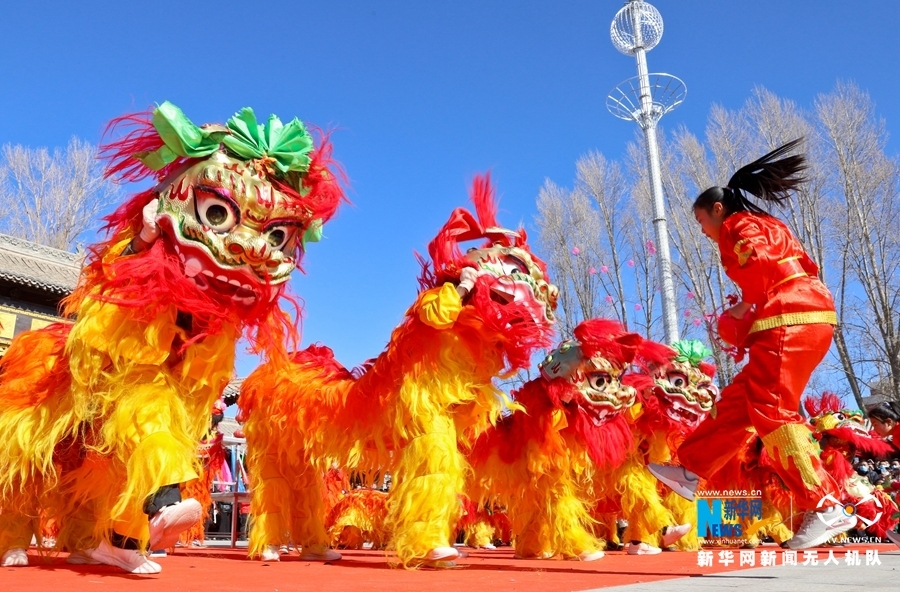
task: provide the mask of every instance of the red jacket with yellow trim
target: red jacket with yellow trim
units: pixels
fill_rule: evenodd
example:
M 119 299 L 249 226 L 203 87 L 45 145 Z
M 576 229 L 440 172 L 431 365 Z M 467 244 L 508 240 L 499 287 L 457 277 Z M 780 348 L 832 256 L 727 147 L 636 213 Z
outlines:
M 756 306 L 756 318 L 761 319 L 792 312 L 835 311 L 834 302 L 828 289 L 818 278 L 818 267 L 807 254 L 800 243 L 783 222 L 774 217 L 746 212 L 738 212 L 727 217 L 722 225 L 718 243 L 723 266 L 727 275 L 740 287 L 744 301 Z

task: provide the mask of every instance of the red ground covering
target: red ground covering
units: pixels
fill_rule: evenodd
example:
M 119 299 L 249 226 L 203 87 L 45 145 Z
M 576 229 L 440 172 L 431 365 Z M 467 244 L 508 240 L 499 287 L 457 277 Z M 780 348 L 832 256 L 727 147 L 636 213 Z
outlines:
M 30 567 L 0 568 L 0 589 L 7 591 L 54 591 L 75 592 L 87 590 L 203 591 L 207 592 L 313 590 L 387 590 L 398 592 L 425 590 L 458 591 L 518 590 L 556 592 L 581 590 L 683 577 L 693 577 L 742 569 L 735 566 L 697 567 L 697 553 L 668 552 L 655 556 L 628 556 L 621 552 L 609 552 L 605 558 L 593 563 L 570 561 L 525 561 L 512 559 L 512 549 L 470 550 L 468 558 L 458 560 L 459 568 L 442 570 L 426 569 L 414 571 L 391 567 L 381 551 L 342 551 L 344 559 L 333 564 L 322 564 L 300 561 L 296 555 L 285 557 L 281 562 L 269 563 L 247 560 L 242 549 L 207 548 L 182 550 L 158 560 L 163 566 L 163 573 L 153 576 L 133 576 L 110 566 L 71 566 L 64 563 L 64 556 L 51 559 L 40 558 L 33 549 L 29 551 Z M 839 560 L 847 549 L 858 549 L 864 558 L 866 548 L 875 548 L 884 553 L 897 549 L 892 545 L 840 547 L 834 552 Z M 828 551 L 819 549 L 820 561 L 824 561 Z M 778 549 L 778 564 L 782 555 Z

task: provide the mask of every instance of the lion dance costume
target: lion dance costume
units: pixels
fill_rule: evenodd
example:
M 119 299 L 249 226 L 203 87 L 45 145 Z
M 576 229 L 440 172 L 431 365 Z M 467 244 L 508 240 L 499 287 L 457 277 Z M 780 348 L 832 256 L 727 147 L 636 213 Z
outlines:
M 869 431 L 865 418 L 860 411 L 847 409 L 835 393 L 826 392 L 817 397 L 808 396 L 804 400 L 804 406 L 810 417 L 810 422 L 822 449 L 822 461 L 826 469 L 842 487 L 844 501 L 850 503 L 857 518 L 857 527 L 879 538 L 885 538 L 887 532 L 893 531 L 898 522 L 897 516 L 898 506 L 891 496 L 881 488 L 873 486 L 866 478 L 856 473 L 850 461 L 855 455 L 875 457 L 889 457 L 895 452 L 891 444 Z
M 75 317 L 74 325 L 58 324 L 22 334 L 12 344 L 0 367 L 0 544 L 4 565 L 27 564 L 26 548 L 40 512 L 60 520 L 58 548 L 73 551 L 69 561 L 109 563 L 135 573 L 156 573 L 162 568 L 142 555 L 147 547 L 169 547 L 199 516 L 199 504 L 192 500 L 179 501 L 178 485 L 197 478 L 197 446 L 208 426 L 209 411 L 232 375 L 236 341 L 245 334 L 256 350 L 273 359 L 283 356 L 286 338 L 296 339 L 296 325 L 277 303 L 308 241 L 317 239 L 323 223 L 333 216 L 344 195 L 330 167 L 330 144 L 323 140 L 318 147 L 299 119 L 283 124 L 274 116 L 261 125 L 248 107 L 222 125 L 195 126 L 173 104 L 165 103 L 152 112 L 115 119 L 113 127 L 124 126 L 128 133 L 103 147 L 109 176 L 131 182 L 155 176 L 159 184 L 133 196 L 107 219 L 108 240 L 91 247 L 76 290 L 65 302 L 63 314 Z
M 702 360 L 711 353 L 700 341 L 678 341 L 670 347 L 647 341 L 639 351 L 636 362 L 643 374 L 652 379 L 638 394 L 638 400 L 626 414 L 635 442 L 635 447 L 621 465 L 614 472 L 603 475 L 599 509 L 627 521 L 628 525 L 624 533 L 627 553 L 635 555 L 653 555 L 677 542 L 680 548 L 696 550 L 699 546 L 695 536 L 686 536 L 696 522 L 696 510 L 694 504 L 663 488 L 647 468 L 648 463 L 667 463 L 677 460 L 676 451 L 681 443 L 711 412 L 718 396 L 718 390 L 712 382 L 716 367 Z M 611 516 L 606 516 L 603 522 L 612 524 Z M 610 537 L 617 532 L 611 527 Z
M 250 555 L 272 559 L 272 553 L 287 537 L 316 554 L 326 553 L 328 542 L 320 499 L 321 475 L 333 460 L 344 469 L 387 469 L 393 478 L 385 524 L 390 534 L 388 547 L 405 567 L 452 559 L 459 555 L 452 546 L 453 528 L 460 514 L 459 494 L 464 494 L 469 468 L 461 451 L 498 418 L 507 398 L 492 382 L 494 378 L 528 367 L 532 353 L 550 344 L 557 289 L 546 281 L 544 264 L 529 252 L 524 231 L 499 229 L 490 180 L 477 177 L 472 194 L 478 219 L 463 208 L 457 209 L 429 246 L 430 262 L 422 260 L 421 292 L 392 335 L 386 350 L 364 371 L 352 373 L 336 362 L 330 349 L 316 345 L 294 355 L 289 364 L 269 363 L 258 368 L 243 382 L 241 400 L 252 482 L 254 519 L 250 536 Z M 483 246 L 461 253 L 460 242 L 483 240 Z
M 512 526 L 517 558 L 542 559 L 555 557 L 592 561 L 603 557 L 603 544 L 591 532 L 592 520 L 590 516 L 592 482 L 598 476 L 620 465 L 632 447 L 632 435 L 623 414 L 635 400 L 636 392 L 625 373 L 643 339 L 635 333 L 628 333 L 615 321 L 596 319 L 580 323 L 574 330 L 575 341 L 566 341 L 552 351 L 540 365 L 541 376 L 526 383 L 514 393 L 515 401 L 525 409 L 510 415 L 478 439 L 470 457 L 482 497 L 490 498 L 507 507 Z

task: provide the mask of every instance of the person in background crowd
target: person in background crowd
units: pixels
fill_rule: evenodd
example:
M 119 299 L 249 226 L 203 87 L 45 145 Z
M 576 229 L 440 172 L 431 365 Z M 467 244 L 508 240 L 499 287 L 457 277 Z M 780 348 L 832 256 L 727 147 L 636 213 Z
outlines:
M 867 414 L 869 420 L 872 425 L 874 431 L 880 436 L 890 441 L 899 452 L 900 450 L 900 403 L 893 401 L 885 401 L 868 409 Z M 900 533 L 894 532 L 888 532 L 886 536 L 900 548 Z M 900 462 L 894 460 L 894 464 L 900 469 Z

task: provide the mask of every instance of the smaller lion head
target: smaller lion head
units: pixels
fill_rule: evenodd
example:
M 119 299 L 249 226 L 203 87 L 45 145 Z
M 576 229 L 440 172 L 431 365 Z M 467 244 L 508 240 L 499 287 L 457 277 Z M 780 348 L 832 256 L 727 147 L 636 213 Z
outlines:
M 596 319 L 579 323 L 574 332 L 576 339 L 563 342 L 546 357 L 539 365 L 542 376 L 548 380 L 564 378 L 570 385 L 569 395 L 561 403 L 578 405 L 595 425 L 601 425 L 623 412 L 634 403 L 637 393 L 635 388 L 624 383 L 622 379 L 633 359 L 637 349 L 643 340 L 638 334 L 626 332 L 616 321 Z

